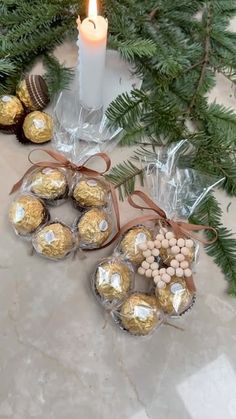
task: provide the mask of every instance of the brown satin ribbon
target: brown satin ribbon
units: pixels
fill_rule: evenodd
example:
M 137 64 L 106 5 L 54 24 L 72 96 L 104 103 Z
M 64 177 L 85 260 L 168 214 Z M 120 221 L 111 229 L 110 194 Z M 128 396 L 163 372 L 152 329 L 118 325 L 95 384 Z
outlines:
M 21 186 L 26 176 L 32 172 L 37 168 L 44 168 L 48 167 L 53 168 L 64 168 L 69 169 L 76 172 L 80 172 L 81 174 L 93 177 L 97 177 L 102 176 L 110 169 L 111 165 L 111 161 L 109 157 L 106 153 L 97 153 L 90 157 L 85 161 L 83 165 L 77 165 L 73 163 L 57 152 L 52 150 L 40 149 L 34 149 L 29 153 L 28 158 L 29 161 L 32 165 L 25 173 L 21 179 L 12 187 L 11 194 L 17 191 Z M 121 231 L 120 230 L 120 219 L 119 208 L 116 193 L 113 185 L 107 182 L 109 186 L 116 220 L 117 232 Z M 89 161 L 94 158 L 101 158 L 105 163 L 105 169 L 102 171 L 96 171 L 86 166 Z M 34 162 L 31 158 L 32 154 L 38 151 L 42 151 L 43 152 L 55 160 L 55 161 L 47 160 L 49 161 L 38 161 Z
M 73 163 L 67 159 L 62 155 L 53 150 L 39 149 L 34 149 L 29 153 L 28 158 L 29 161 L 32 165 L 25 173 L 21 179 L 11 188 L 10 194 L 16 192 L 21 186 L 26 176 L 37 168 L 44 168 L 48 167 L 53 168 L 61 168 L 59 167 L 70 169 L 70 170 L 79 172 L 85 175 L 96 177 L 101 176 L 109 170 L 111 166 L 111 161 L 108 155 L 104 153 L 97 153 L 90 157 L 85 161 L 83 165 L 77 165 Z M 87 167 L 86 165 L 91 159 L 99 157 L 105 162 L 105 171 L 96 171 L 92 169 Z M 56 161 L 41 161 L 35 162 L 31 159 L 31 155 L 37 151 L 41 151 L 53 158 Z

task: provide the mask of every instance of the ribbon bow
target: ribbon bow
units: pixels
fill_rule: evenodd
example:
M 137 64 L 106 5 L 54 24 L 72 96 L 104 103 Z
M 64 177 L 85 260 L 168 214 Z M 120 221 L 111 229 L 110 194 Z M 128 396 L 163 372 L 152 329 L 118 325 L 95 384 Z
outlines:
M 37 168 L 44 168 L 48 167 L 53 168 L 66 168 L 89 176 L 96 177 L 101 176 L 109 170 L 111 166 L 111 161 L 108 155 L 104 153 L 97 153 L 90 157 L 85 161 L 83 165 L 77 165 L 73 163 L 67 159 L 62 155 L 55 151 L 43 149 L 34 149 L 29 153 L 28 158 L 29 161 L 32 165 L 25 173 L 21 179 L 11 188 L 10 194 L 16 192 L 21 186 L 26 176 Z M 91 159 L 96 157 L 100 157 L 105 163 L 105 171 L 96 171 L 86 166 L 86 165 Z M 56 161 L 38 161 L 34 162 L 31 158 L 31 155 L 37 151 L 41 151 L 53 158 Z
M 137 190 L 132 193 L 128 198 L 128 202 L 132 207 L 143 210 L 151 210 L 155 212 L 155 215 L 150 215 L 139 217 L 132 221 L 132 225 L 146 221 L 152 221 L 159 220 L 164 224 L 171 227 L 176 237 L 178 238 L 182 236 L 192 238 L 200 242 L 205 245 L 213 244 L 217 239 L 218 235 L 217 230 L 212 227 L 203 225 L 191 224 L 183 221 L 177 220 L 168 219 L 166 213 L 154 202 L 143 192 Z M 191 233 L 196 232 L 200 231 L 210 231 L 214 233 L 214 237 L 210 240 L 203 239 Z M 138 197 L 148 206 L 140 205 L 136 204 L 133 199 L 134 195 Z M 129 228 L 130 223 L 128 223 L 123 227 Z

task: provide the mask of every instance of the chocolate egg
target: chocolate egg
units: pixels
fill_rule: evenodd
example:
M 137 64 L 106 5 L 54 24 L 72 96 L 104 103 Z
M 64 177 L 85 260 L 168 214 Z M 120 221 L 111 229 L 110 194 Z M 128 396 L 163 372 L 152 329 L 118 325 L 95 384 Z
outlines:
M 9 220 L 12 225 L 18 234 L 23 235 L 27 235 L 32 233 L 47 220 L 48 214 L 47 216 L 47 211 L 44 205 L 40 200 L 33 196 L 29 195 L 22 195 L 14 201 L 11 205 L 9 211 Z
M 4 127 L 9 128 L 9 127 L 17 124 L 23 116 L 24 114 L 24 110 L 22 105 L 20 101 L 16 96 L 10 95 L 4 95 L 0 97 L 0 121 L 1 129 L 4 129 Z
M 107 241 L 112 232 L 112 224 L 109 216 L 106 211 L 97 208 L 93 208 L 82 215 L 77 225 L 78 231 L 78 235 L 82 245 L 82 247 L 92 248 L 100 246 Z
M 119 318 L 121 327 L 133 335 L 143 336 L 149 334 L 154 331 L 157 326 L 162 322 L 162 316 L 161 312 L 157 307 L 156 301 L 155 297 L 149 296 L 145 294 L 137 293 L 133 294 L 126 299 L 122 305 L 119 311 L 118 318 Z
M 188 288 L 185 280 L 176 276 L 172 276 L 170 283 L 166 284 L 165 288 L 156 288 L 156 294 L 158 305 L 160 306 L 164 313 L 171 315 L 180 315 L 188 309 L 192 304 L 194 295 Z
M 45 226 L 36 233 L 33 238 L 33 245 L 35 249 L 38 253 L 51 259 L 61 259 L 67 256 L 74 248 L 75 242 L 72 230 L 67 226 L 63 224 L 58 222 L 54 222 L 49 224 Z
M 27 140 L 37 144 L 44 143 L 51 140 L 53 135 L 53 121 L 51 115 L 39 111 L 35 111 L 28 114 L 25 119 L 23 125 L 23 132 Z
M 118 258 L 110 258 L 106 259 L 99 264 L 96 270 L 94 281 L 94 290 L 102 304 L 109 308 L 112 306 L 118 305 L 128 294 L 132 286 L 134 274 L 131 266 Z
M 77 205 L 83 208 L 90 207 L 101 207 L 106 205 L 108 196 L 108 188 L 106 184 L 102 181 L 97 179 L 90 178 L 86 178 L 79 180 L 75 186 L 72 195 Z
M 42 168 L 34 172 L 28 177 L 27 182 L 30 191 L 39 197 L 50 201 L 57 200 L 62 198 L 66 198 L 68 193 L 68 184 L 67 179 L 65 173 L 61 170 L 54 168 Z
M 137 264 L 141 264 L 142 262 L 145 258 L 143 255 L 143 251 L 139 248 L 139 245 L 149 240 L 152 240 L 152 235 L 153 237 L 152 231 L 144 226 L 140 225 L 141 226 L 136 226 L 132 228 L 126 233 L 121 241 L 120 246 L 120 250 L 123 255 L 130 261 L 133 263 Z

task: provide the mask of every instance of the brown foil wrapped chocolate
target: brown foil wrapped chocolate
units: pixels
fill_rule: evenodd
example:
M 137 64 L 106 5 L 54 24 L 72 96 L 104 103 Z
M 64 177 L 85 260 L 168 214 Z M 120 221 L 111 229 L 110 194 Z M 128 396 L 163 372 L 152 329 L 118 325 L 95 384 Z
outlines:
M 156 287 L 156 292 L 157 302 L 159 306 L 163 311 L 165 313 L 169 315 L 177 316 L 182 314 L 191 307 L 195 300 L 194 295 L 188 288 L 186 282 L 184 278 L 180 278 L 176 276 L 173 276 L 170 283 L 166 284 L 165 288 L 160 288 Z
M 136 226 L 132 228 L 126 233 L 122 239 L 119 247 L 122 254 L 131 262 L 137 264 L 141 264 L 144 259 L 144 257 L 141 250 L 139 249 L 139 245 L 149 240 L 152 240 L 153 236 L 152 231 L 146 227 L 142 225 L 138 226 Z
M 111 220 L 106 211 L 101 209 L 93 208 L 82 215 L 78 222 L 77 226 L 78 232 L 78 236 L 81 243 L 81 247 L 94 248 L 98 248 L 105 243 L 110 236 L 112 232 L 112 224 Z
M 48 167 L 49 168 L 45 168 L 39 169 L 30 174 L 27 179 L 25 183 L 25 187 L 29 189 L 33 193 L 37 196 L 45 200 L 49 203 L 53 204 L 54 202 L 58 200 L 67 198 L 69 189 L 68 183 L 66 175 L 63 171 L 56 168 L 52 168 Z
M 45 226 L 36 233 L 33 238 L 33 245 L 37 253 L 50 259 L 56 260 L 63 259 L 73 251 L 75 247 L 75 242 L 74 235 L 71 229 L 67 226 L 59 222 L 54 222 Z
M 11 224 L 15 230 L 17 234 L 24 236 L 30 235 L 38 229 L 42 224 L 48 220 L 49 215 L 44 205 L 40 200 L 35 197 L 31 195 L 26 195 L 19 196 L 11 205 L 9 211 L 9 220 Z
M 89 178 L 83 178 L 77 182 L 73 190 L 72 196 L 76 205 L 81 208 L 98 207 L 102 207 L 106 205 L 108 196 L 108 188 L 106 184 L 102 181 L 97 179 Z
M 18 86 L 16 92 L 17 95 L 26 108 L 32 111 L 38 110 L 42 110 L 49 102 L 49 96 L 48 89 L 46 83 L 43 78 L 39 75 L 27 75 L 24 80 L 21 81 Z
M 20 142 L 31 142 L 36 144 L 40 144 L 45 143 L 51 140 L 53 135 L 53 120 L 50 115 L 39 111 L 35 111 L 28 114 L 25 119 L 23 124 L 23 128 L 17 131 L 17 137 Z
M 145 294 L 140 293 L 136 293 L 128 297 L 123 303 L 118 312 L 113 312 L 113 317 L 115 321 L 119 323 L 120 327 L 127 331 L 132 335 L 143 336 L 151 334 L 155 330 L 157 326 L 161 324 L 163 320 L 163 316 L 162 313 L 157 306 L 156 298 Z
M 16 96 L 8 95 L 4 95 L 0 97 L 0 130 L 6 133 L 7 133 L 11 134 L 16 132 L 16 128 L 19 123 L 20 123 L 24 116 L 24 109 L 20 101 Z
M 134 273 L 131 265 L 123 260 L 117 257 L 113 257 L 102 260 L 98 265 L 94 276 L 92 280 L 92 286 L 96 296 L 100 303 L 107 308 L 116 307 L 127 297 L 132 287 L 134 278 Z

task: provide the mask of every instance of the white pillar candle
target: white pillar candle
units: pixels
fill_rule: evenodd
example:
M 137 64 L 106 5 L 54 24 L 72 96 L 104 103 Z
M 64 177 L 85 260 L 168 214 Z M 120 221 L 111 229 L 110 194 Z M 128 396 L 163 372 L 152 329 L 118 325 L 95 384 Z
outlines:
M 79 33 L 79 69 L 80 91 L 80 98 L 82 105 L 89 109 L 99 109 L 102 105 L 103 80 L 105 67 L 108 21 L 103 17 L 97 15 L 97 7 L 96 0 L 90 0 L 88 18 L 84 19 L 81 24 L 79 17 L 77 21 Z

